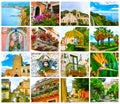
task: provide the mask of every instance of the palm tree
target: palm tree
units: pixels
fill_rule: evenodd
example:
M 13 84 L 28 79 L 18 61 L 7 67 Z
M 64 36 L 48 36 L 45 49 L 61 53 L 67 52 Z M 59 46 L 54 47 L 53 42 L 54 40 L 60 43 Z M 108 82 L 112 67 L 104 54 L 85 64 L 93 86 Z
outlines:
M 108 45 L 110 48 L 110 39 L 113 38 L 113 30 L 112 32 L 109 28 L 109 30 L 107 30 L 107 35 L 108 41 Z
M 95 31 L 93 35 L 94 35 L 96 42 L 97 40 L 97 44 L 99 47 L 99 43 L 100 39 L 98 33 L 98 31 Z
M 96 28 L 97 37 L 99 37 L 101 47 L 102 46 L 104 45 L 104 40 L 106 37 L 106 28 L 104 27 L 98 27 L 100 28 Z
M 119 38 L 117 34 L 114 36 L 114 41 L 118 46 L 119 42 L 118 38 Z

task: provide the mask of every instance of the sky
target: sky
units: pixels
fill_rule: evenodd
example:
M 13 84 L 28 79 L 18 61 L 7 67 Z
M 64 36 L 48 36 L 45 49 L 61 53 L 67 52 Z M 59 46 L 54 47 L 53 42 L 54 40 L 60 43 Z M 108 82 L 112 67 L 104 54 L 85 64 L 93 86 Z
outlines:
M 2 53 L 1 57 L 2 69 L 2 73 L 4 73 L 6 69 L 11 69 L 12 67 L 13 57 L 17 55 L 17 54 L 21 54 L 19 53 L 12 53 L 8 54 L 6 53 Z M 25 54 L 27 53 L 21 53 L 23 60 L 23 65 L 30 64 L 30 54 L 29 53 Z
M 74 78 L 66 78 L 66 80 L 67 92 L 71 92 L 72 90 L 72 80 L 73 82 Z
M 61 2 L 61 11 L 66 10 L 72 11 L 72 10 L 76 9 L 84 13 L 90 14 L 89 13 L 89 2 Z
M 23 81 L 24 80 L 29 79 L 27 78 L 9 78 L 9 79 L 11 83 L 11 92 L 13 92 L 13 90 L 14 90 L 18 87 L 19 83 Z
M 96 28 L 95 27 L 91 27 L 90 30 L 90 42 L 96 42 L 95 38 L 94 40 L 94 35 L 93 35 L 96 30 Z M 119 28 L 117 27 L 107 27 L 107 29 L 111 29 L 112 32 L 113 30 L 113 35 L 119 34 Z M 104 40 L 107 41 L 107 39 Z M 112 39 L 111 38 L 111 40 L 112 40 Z
M 74 27 L 69 26 L 71 27 L 64 27 L 64 26 L 59 29 L 61 29 L 60 36 L 60 40 L 62 40 L 62 39 L 65 35 L 65 33 L 74 29 L 76 28 Z
M 10 88 L 12 93 L 17 87 L 18 87 L 19 83 L 23 81 L 23 80 L 27 80 L 29 78 L 9 78 L 9 80 L 11 83 L 11 87 Z
M 107 2 L 106 1 L 100 1 L 100 0 L 98 1 L 98 0 L 91 0 L 91 2 L 90 2 L 90 9 L 93 12 L 101 14 L 101 13 L 118 13 L 118 9 L 119 9 L 118 2 L 115 1 L 112 1 L 112 0 L 110 1 L 110 0 L 108 0 Z M 99 2 L 100 1 L 100 2 Z
M 106 78 L 106 79 L 103 83 L 103 84 L 107 83 L 107 84 L 111 83 L 111 80 L 116 80 L 116 78 Z

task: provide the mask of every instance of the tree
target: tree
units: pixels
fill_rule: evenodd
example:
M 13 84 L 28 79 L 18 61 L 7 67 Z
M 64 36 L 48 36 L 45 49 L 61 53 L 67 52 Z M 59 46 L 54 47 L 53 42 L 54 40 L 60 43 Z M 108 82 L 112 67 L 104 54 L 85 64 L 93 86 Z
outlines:
M 110 29 L 106 31 L 108 40 L 108 45 L 110 48 L 110 39 L 113 38 L 113 33 Z
M 104 97 L 105 89 L 102 83 L 102 80 L 97 78 L 91 78 L 90 81 L 90 88 L 91 96 L 91 100 L 99 101 L 99 99 Z
M 75 78 L 74 83 L 74 87 L 78 92 L 79 89 L 86 90 L 88 91 L 89 89 L 89 79 L 87 78 Z
M 117 99 L 118 97 L 118 92 L 119 94 L 118 88 L 119 90 L 118 85 L 118 83 L 114 84 L 113 83 L 107 92 L 107 94 L 111 96 L 112 95 L 114 99 Z
M 93 35 L 96 37 L 97 41 L 101 40 L 100 41 L 100 45 L 103 46 L 104 44 L 104 40 L 107 36 L 106 35 L 106 28 L 104 27 L 98 27 L 100 28 L 96 28 L 96 33 L 95 31 Z
M 80 32 L 84 35 L 84 44 L 85 46 L 89 45 L 89 29 L 85 27 L 77 27 L 74 29 Z
M 120 36 L 116 35 L 112 38 L 114 38 L 114 42 L 118 45 L 119 44 L 119 40 L 118 39 L 119 37 Z

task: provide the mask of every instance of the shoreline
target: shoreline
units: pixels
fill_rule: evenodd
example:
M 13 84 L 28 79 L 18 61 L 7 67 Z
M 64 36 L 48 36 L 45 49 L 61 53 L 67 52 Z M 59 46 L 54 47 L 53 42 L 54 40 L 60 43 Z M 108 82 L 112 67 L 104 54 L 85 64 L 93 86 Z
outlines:
M 15 6 L 2 6 L 2 8 L 11 8 L 20 10 L 20 11 L 17 15 L 13 15 L 11 16 L 20 18 L 20 20 L 18 24 L 18 26 L 23 26 L 21 25 L 22 21 L 22 14 L 24 11 L 25 10 L 21 7 L 17 6 L 13 7 Z

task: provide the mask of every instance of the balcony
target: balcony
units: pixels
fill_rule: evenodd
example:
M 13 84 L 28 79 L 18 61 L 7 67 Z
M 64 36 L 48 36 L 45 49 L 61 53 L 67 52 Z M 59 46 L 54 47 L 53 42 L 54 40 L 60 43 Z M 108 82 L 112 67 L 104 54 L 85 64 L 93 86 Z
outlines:
M 59 85 L 54 85 L 56 86 L 50 86 L 49 88 L 45 88 L 45 89 L 39 91 L 35 91 L 31 96 L 34 98 L 35 97 L 46 97 L 52 95 L 60 93 L 59 92 Z

